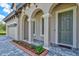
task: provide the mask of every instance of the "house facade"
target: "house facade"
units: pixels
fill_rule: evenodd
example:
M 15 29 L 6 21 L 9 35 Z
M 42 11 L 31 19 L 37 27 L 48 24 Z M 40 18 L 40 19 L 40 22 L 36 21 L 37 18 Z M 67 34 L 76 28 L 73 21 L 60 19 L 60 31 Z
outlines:
M 21 40 L 25 41 L 29 43 L 33 43 L 34 40 L 42 41 L 43 42 L 43 46 L 47 49 L 49 49 L 49 47 L 52 43 L 53 46 L 54 44 L 66 46 L 74 48 L 79 48 L 79 25 L 78 27 L 79 23 L 79 4 L 73 3 L 23 3 L 23 4 L 21 3 L 17 5 L 16 6 L 16 11 L 12 11 L 6 18 L 4 18 L 5 23 L 6 21 L 6 31 L 7 35 L 11 37 L 16 40 Z

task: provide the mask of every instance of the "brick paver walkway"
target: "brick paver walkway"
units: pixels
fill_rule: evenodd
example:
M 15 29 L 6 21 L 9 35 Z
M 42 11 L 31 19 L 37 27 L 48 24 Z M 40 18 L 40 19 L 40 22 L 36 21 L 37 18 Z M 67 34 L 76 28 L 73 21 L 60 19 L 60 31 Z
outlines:
M 10 37 L 5 36 L 1 36 L 0 39 L 0 56 L 28 56 L 28 54 L 18 48 L 14 45 L 9 42 L 11 39 Z

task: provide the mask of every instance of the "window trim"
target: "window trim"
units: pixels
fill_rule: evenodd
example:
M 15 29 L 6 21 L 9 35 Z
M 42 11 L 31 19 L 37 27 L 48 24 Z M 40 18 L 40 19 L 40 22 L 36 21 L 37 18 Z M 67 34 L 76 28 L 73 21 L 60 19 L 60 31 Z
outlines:
M 71 45 L 68 45 L 69 46 L 76 48 L 76 41 L 77 39 L 76 39 L 76 26 L 78 26 L 76 25 L 76 21 L 77 19 L 76 19 L 77 6 L 73 6 L 74 7 L 66 8 L 66 9 L 62 9 L 62 10 L 56 11 L 56 41 L 55 41 L 56 44 L 60 44 L 58 43 L 58 13 L 61 13 L 66 11 L 73 10 L 73 45 L 72 46 Z M 75 19 L 75 20 L 74 19 Z M 66 44 L 67 45 L 67 44 Z
M 32 21 L 32 24 L 33 24 L 33 22 L 35 22 L 35 33 L 32 32 L 33 33 L 33 36 L 36 36 L 36 20 L 35 19 Z M 33 29 L 33 27 L 32 28 Z M 33 25 L 32 25 L 33 26 Z
M 45 20 L 43 19 L 45 18 L 41 17 L 40 22 L 40 36 L 44 37 L 44 34 L 42 34 L 42 19 Z

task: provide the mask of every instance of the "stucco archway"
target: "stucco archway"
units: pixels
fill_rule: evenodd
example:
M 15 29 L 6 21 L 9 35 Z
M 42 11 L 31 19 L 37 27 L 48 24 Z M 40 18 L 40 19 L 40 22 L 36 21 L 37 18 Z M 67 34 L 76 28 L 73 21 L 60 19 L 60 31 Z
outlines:
M 23 34 L 21 35 L 23 35 L 23 39 L 26 40 L 28 40 L 28 16 L 27 15 L 23 15 L 22 20 L 22 30 Z
M 62 4 L 62 3 L 54 3 L 50 6 L 50 8 L 49 8 L 49 12 L 51 14 L 52 11 L 56 6 L 58 6 L 59 4 Z M 78 3 L 73 3 L 74 4 L 78 5 L 79 6 L 79 4 Z M 69 4 L 69 3 L 65 3 L 65 4 Z M 72 3 L 70 3 L 71 5 Z M 63 3 L 64 4 L 64 3 Z
M 40 8 L 36 9 L 35 9 L 32 14 L 31 16 L 32 22 L 32 36 L 34 43 L 36 41 L 37 43 L 37 41 L 42 43 L 43 45 L 44 35 L 43 37 L 44 33 L 43 36 L 41 31 L 42 31 L 42 18 L 43 20 L 42 15 L 44 14 L 42 10 L 43 9 L 38 9 Z

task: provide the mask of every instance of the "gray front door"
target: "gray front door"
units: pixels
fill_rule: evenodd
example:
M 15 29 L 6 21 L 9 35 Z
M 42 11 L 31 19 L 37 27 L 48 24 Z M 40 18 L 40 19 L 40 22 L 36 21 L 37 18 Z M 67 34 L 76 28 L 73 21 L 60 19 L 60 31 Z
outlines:
M 58 43 L 66 44 L 69 45 L 73 45 L 73 10 L 68 11 L 64 12 L 58 14 Z

